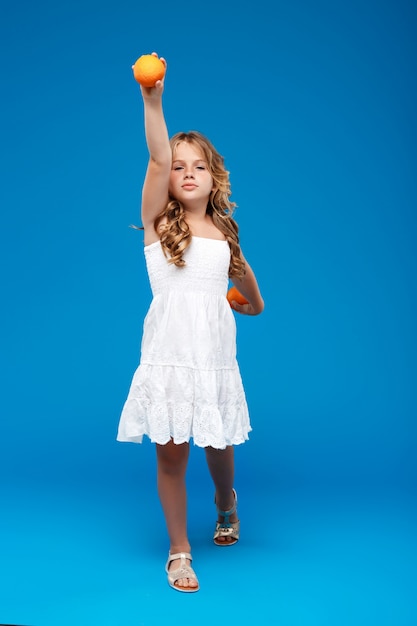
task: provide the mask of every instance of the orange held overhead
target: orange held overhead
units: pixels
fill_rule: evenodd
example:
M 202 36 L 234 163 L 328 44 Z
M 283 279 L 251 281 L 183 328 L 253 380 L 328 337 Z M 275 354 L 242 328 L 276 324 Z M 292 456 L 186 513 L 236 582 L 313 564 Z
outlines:
M 153 55 L 149 54 L 141 55 L 132 67 L 135 80 L 144 87 L 154 87 L 156 82 L 164 77 L 165 73 L 165 65 L 160 59 Z
M 227 294 L 227 299 L 230 305 L 231 304 L 233 300 L 234 301 L 241 305 L 246 304 L 248 304 L 248 300 L 241 294 L 235 286 L 232 286 L 229 290 Z

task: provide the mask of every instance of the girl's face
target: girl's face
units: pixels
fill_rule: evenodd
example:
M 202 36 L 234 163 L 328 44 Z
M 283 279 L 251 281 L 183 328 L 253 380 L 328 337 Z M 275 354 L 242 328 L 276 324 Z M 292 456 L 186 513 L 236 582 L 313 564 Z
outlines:
M 185 142 L 181 142 L 176 146 L 173 157 L 169 189 L 172 196 L 185 204 L 190 201 L 203 200 L 207 202 L 213 187 L 213 179 L 209 171 L 203 154 L 198 146 Z

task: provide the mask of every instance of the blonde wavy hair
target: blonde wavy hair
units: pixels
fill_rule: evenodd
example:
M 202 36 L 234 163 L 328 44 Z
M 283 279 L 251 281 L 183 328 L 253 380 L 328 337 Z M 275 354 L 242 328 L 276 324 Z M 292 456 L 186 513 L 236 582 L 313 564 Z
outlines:
M 208 201 L 206 212 L 212 217 L 214 225 L 223 233 L 230 247 L 231 255 L 229 270 L 229 277 L 243 278 L 245 271 L 245 267 L 240 248 L 237 223 L 232 217 L 236 204 L 230 200 L 231 190 L 229 174 L 224 165 L 224 159 L 205 136 L 196 131 L 176 133 L 171 139 L 170 143 L 173 155 L 179 143 L 186 142 L 200 149 L 207 164 L 208 169 L 213 179 L 213 188 Z M 192 237 L 190 229 L 185 219 L 185 211 L 183 205 L 170 195 L 168 204 L 155 220 L 154 225 L 156 231 L 160 233 L 160 239 L 163 251 L 170 262 L 179 267 L 186 265 L 183 256 L 191 241 Z

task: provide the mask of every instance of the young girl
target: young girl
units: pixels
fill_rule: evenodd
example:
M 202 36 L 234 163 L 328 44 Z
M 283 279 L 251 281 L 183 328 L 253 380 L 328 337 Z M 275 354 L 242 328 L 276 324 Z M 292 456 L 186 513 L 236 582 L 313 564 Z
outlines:
M 166 569 L 170 586 L 182 592 L 196 592 L 200 587 L 192 566 L 191 550 L 187 534 L 185 477 L 191 439 L 205 450 L 208 467 L 214 483 L 218 519 L 214 534 L 214 543 L 219 546 L 231 546 L 239 540 L 239 523 L 236 507 L 238 498 L 234 489 L 234 446 L 247 440 L 251 429 L 246 401 L 236 357 L 236 331 L 235 320 L 226 296 L 229 278 L 247 299 L 247 304 L 232 303 L 233 310 L 254 316 L 262 312 L 264 304 L 253 272 L 240 250 L 237 225 L 231 217 L 235 204 L 230 201 L 230 182 L 222 158 L 208 140 L 198 132 L 178 133 L 169 141 L 162 105 L 164 79 L 151 88 L 141 87 L 144 106 L 146 139 L 150 157 L 142 192 L 142 221 L 144 230 L 145 256 L 153 297 L 144 325 L 140 364 L 134 375 L 130 390 L 121 415 L 117 440 L 141 443 L 144 434 L 156 443 L 158 491 L 171 541 Z

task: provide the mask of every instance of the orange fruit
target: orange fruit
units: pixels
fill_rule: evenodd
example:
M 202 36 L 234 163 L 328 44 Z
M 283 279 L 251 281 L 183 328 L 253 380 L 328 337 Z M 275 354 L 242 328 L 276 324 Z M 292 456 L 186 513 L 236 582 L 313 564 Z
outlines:
M 141 55 L 132 67 L 135 80 L 144 87 L 154 87 L 156 82 L 164 77 L 165 73 L 165 66 L 161 60 L 153 55 L 149 54 Z
M 246 304 L 248 304 L 248 300 L 241 294 L 235 286 L 232 286 L 228 291 L 227 295 L 227 299 L 230 305 L 231 304 L 233 300 L 234 301 L 241 305 Z

